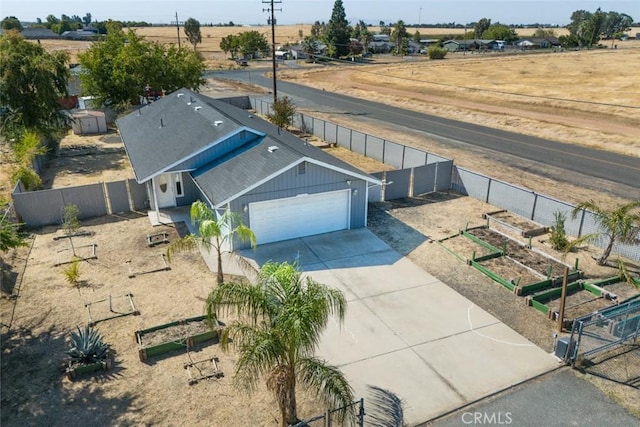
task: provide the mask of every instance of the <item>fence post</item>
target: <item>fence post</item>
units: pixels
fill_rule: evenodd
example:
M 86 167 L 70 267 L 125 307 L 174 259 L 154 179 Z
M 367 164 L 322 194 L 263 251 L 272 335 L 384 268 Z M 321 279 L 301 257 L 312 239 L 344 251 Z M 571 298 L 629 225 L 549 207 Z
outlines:
M 365 408 L 364 407 L 364 398 L 361 398 L 360 400 L 360 404 L 358 416 L 358 425 L 359 427 L 363 427 L 364 425 Z
M 586 212 L 583 208 L 582 213 L 577 237 L 579 238 L 582 236 L 582 232 L 585 216 Z
M 349 150 L 352 151 L 352 143 L 353 129 L 349 128 L 350 132 L 349 139 Z
M 402 156 L 401 169 L 405 168 L 404 167 L 405 154 L 406 150 L 406 147 L 407 146 L 403 145 Z
M 534 196 L 534 200 L 530 218 L 533 222 L 535 215 L 535 211 L 537 206 L 538 194 L 535 192 L 533 192 Z
M 487 189 L 486 200 L 485 198 L 485 203 L 489 203 L 490 194 L 491 188 L 491 184 L 492 180 L 493 179 L 489 178 Z
M 331 410 L 327 410 L 326 415 L 326 427 L 331 427 L 332 423 Z
M 382 163 L 385 164 L 386 164 L 385 160 L 386 150 L 386 140 L 383 140 L 382 149 Z

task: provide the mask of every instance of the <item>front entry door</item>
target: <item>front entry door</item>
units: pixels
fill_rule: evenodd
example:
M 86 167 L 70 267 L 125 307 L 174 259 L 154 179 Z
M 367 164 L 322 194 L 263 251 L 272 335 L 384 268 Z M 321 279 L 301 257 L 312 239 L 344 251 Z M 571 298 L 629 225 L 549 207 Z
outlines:
M 175 207 L 176 205 L 174 178 L 174 174 L 163 174 L 158 177 L 154 179 L 155 191 L 157 199 L 158 208 Z

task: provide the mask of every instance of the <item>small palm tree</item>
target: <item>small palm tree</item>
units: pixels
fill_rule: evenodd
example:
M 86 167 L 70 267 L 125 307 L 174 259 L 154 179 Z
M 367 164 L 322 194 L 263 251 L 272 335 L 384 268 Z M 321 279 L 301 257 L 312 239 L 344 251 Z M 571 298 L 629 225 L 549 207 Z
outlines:
M 604 236 L 608 241 L 606 247 L 601 255 L 597 260 L 597 265 L 605 265 L 610 255 L 615 242 L 619 241 L 624 243 L 628 243 L 636 241 L 640 230 L 640 200 L 620 205 L 611 210 L 607 210 L 592 200 L 591 201 L 579 203 L 572 211 L 572 217 L 574 220 L 582 209 L 590 211 L 594 214 L 595 220 L 600 227 L 598 232 L 583 236 L 570 244 L 567 250 L 585 242 L 592 241 Z
M 345 377 L 337 368 L 314 356 L 321 334 L 332 314 L 342 321 L 346 310 L 346 301 L 342 292 L 316 282 L 308 277 L 304 279 L 295 264 L 281 263 L 267 263 L 261 269 L 255 284 L 243 283 L 223 283 L 208 296 L 206 305 L 207 313 L 212 318 L 231 311 L 237 313 L 239 320 L 228 323 L 221 337 L 222 347 L 227 350 L 230 342 L 239 350 L 239 358 L 235 370 L 234 381 L 239 387 L 252 391 L 260 377 L 265 379 L 267 387 L 274 395 L 282 415 L 282 427 L 298 422 L 296 403 L 296 387 L 299 382 L 313 391 L 330 408 L 344 408 L 353 401 L 353 392 Z M 349 410 L 344 409 L 340 414 L 344 420 Z
M 217 285 L 223 284 L 224 280 L 222 266 L 222 255 L 224 244 L 236 235 L 242 241 L 249 241 L 254 249 L 256 245 L 256 238 L 253 232 L 246 226 L 242 223 L 242 219 L 240 215 L 229 210 L 225 211 L 223 215 L 218 218 L 217 213 L 211 209 L 203 201 L 197 201 L 192 204 L 190 211 L 191 224 L 198 227 L 198 235 L 190 234 L 171 243 L 167 249 L 166 254 L 170 262 L 172 254 L 187 250 L 192 251 L 197 249 L 202 245 L 209 254 L 212 248 L 216 250 L 217 254 Z

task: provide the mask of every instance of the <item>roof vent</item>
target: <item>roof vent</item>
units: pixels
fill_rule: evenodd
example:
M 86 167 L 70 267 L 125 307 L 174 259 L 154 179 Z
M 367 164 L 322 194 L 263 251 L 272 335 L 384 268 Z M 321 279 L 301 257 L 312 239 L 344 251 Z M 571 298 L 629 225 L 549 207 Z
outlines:
M 196 102 L 193 97 L 190 97 L 190 101 L 186 104 L 189 105 L 190 105 Z
M 162 128 L 164 127 L 164 123 L 162 117 L 160 120 L 160 126 L 158 127 Z
M 182 93 L 178 93 L 177 96 L 179 98 L 183 97 L 185 95 Z
M 278 148 L 277 146 L 269 146 L 268 148 L 268 152 L 271 153 L 272 153 L 279 149 Z
M 216 120 L 215 122 L 214 120 L 214 126 L 217 126 L 215 127 L 222 125 L 223 123 L 224 122 L 220 120 Z
M 202 106 L 197 106 L 193 108 L 195 109 L 193 110 L 198 111 L 202 109 Z

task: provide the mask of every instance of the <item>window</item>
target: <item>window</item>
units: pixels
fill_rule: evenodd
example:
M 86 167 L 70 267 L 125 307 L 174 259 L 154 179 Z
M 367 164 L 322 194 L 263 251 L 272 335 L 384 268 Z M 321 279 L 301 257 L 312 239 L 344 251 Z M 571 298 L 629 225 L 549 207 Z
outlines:
M 180 197 L 184 196 L 183 192 L 182 183 L 182 177 L 181 173 L 177 173 L 175 176 L 176 197 Z
M 301 175 L 306 173 L 306 162 L 303 162 L 298 165 L 298 174 Z

